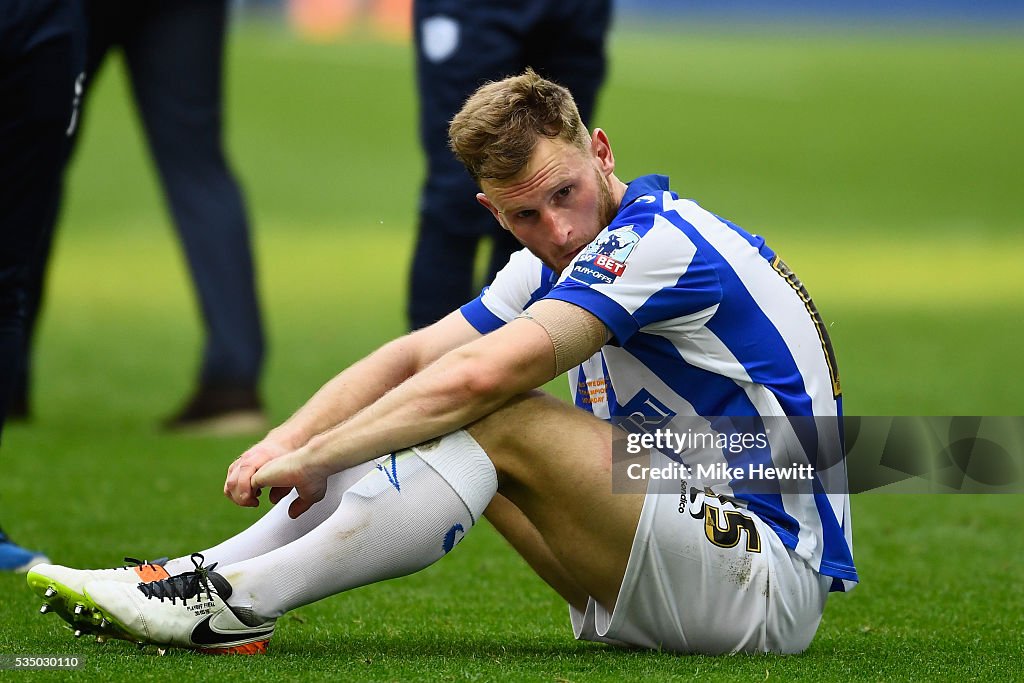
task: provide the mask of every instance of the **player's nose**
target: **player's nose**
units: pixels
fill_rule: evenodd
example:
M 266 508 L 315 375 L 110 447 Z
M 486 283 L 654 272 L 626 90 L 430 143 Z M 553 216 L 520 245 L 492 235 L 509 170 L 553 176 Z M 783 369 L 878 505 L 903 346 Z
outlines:
M 551 236 L 551 241 L 557 246 L 563 246 L 569 242 L 573 232 L 572 222 L 569 217 L 558 212 L 554 212 L 549 215 L 548 221 L 549 225 L 549 232 Z

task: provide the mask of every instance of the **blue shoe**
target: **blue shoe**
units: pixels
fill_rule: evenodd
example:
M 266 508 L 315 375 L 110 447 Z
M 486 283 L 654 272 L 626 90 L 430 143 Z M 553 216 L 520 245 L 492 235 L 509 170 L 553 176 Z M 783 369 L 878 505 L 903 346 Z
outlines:
M 0 571 L 7 571 L 23 573 L 27 571 L 37 564 L 49 562 L 48 558 L 43 554 L 25 549 L 11 541 L 4 533 L 0 531 Z

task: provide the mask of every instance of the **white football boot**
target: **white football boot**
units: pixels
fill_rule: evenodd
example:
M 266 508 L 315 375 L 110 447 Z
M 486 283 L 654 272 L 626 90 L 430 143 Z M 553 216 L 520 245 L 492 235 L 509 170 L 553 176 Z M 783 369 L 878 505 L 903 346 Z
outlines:
M 119 633 L 115 628 L 109 628 L 102 618 L 90 605 L 84 594 L 84 585 L 91 581 L 104 580 L 133 585 L 165 579 L 169 576 L 162 565 L 167 560 L 143 561 L 132 558 L 125 558 L 126 566 L 107 569 L 79 570 L 58 565 L 40 564 L 33 567 L 27 574 L 27 581 L 32 590 L 45 600 L 39 613 L 54 612 L 70 625 L 77 638 L 84 633 L 94 633 L 101 639 L 106 636 L 125 638 L 127 634 Z
M 226 602 L 233 591 L 228 581 L 213 571 L 216 565 L 202 567 L 203 555 L 195 554 L 191 557 L 197 569 L 167 579 L 134 585 L 112 581 L 87 582 L 84 593 L 90 607 L 136 642 L 153 644 L 163 648 L 169 646 L 198 650 L 210 654 L 257 654 L 265 652 L 274 631 L 275 620 L 264 620 L 248 610 L 231 607 Z

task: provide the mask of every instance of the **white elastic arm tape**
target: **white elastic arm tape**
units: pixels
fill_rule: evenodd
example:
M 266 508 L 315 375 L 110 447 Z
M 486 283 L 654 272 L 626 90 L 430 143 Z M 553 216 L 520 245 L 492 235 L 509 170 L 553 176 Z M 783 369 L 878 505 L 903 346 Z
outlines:
M 530 320 L 542 326 L 551 340 L 555 356 L 556 376 L 561 375 L 589 358 L 609 340 L 610 334 L 604 323 L 587 311 L 567 302 L 555 301 L 541 301 L 536 303 L 517 317 Z

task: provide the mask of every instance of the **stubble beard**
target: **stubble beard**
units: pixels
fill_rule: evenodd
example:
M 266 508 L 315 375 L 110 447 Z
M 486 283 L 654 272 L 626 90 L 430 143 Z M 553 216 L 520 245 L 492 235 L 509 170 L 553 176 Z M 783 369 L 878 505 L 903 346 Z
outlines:
M 618 206 L 614 201 L 609 190 L 607 178 L 595 169 L 595 174 L 597 178 L 599 197 L 599 218 L 602 230 L 608 227 L 613 221 L 618 212 Z
M 612 223 L 618 213 L 619 207 L 612 197 L 606 177 L 599 172 L 596 168 L 594 171 L 597 184 L 597 210 L 598 230 L 595 234 L 591 242 Z M 586 245 L 580 245 L 581 249 L 586 247 Z

